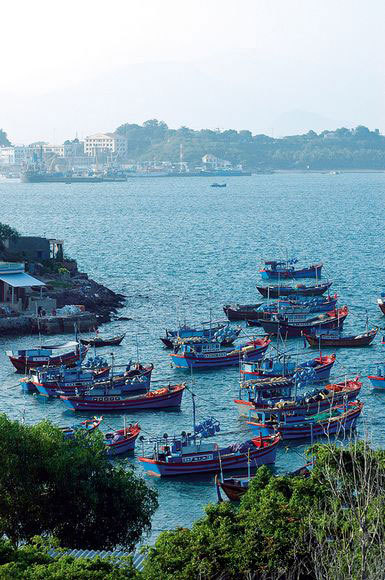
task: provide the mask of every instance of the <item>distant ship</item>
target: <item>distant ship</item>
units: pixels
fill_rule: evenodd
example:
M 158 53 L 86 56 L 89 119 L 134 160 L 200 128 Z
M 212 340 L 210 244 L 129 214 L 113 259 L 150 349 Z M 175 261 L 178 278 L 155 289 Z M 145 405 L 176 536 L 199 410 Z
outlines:
M 222 169 L 214 170 L 190 171 L 173 171 L 169 172 L 165 171 L 161 172 L 150 172 L 145 171 L 141 172 L 127 172 L 127 178 L 141 178 L 164 177 L 221 177 L 244 176 L 251 176 L 251 172 L 247 172 L 242 170 L 228 169 L 230 170 Z
M 122 182 L 127 180 L 126 176 L 118 174 L 88 174 L 83 175 L 59 172 L 49 172 L 34 170 L 27 170 L 21 173 L 21 181 L 28 183 L 64 183 L 68 184 L 75 183 L 90 183 L 113 182 Z

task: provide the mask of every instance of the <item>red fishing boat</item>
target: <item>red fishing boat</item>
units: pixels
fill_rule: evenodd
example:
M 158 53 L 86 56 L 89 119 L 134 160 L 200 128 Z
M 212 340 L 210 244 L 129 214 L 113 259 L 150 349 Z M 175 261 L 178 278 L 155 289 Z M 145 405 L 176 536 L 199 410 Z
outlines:
M 97 411 L 112 412 L 121 412 L 129 410 L 135 410 L 160 409 L 180 407 L 183 394 L 185 388 L 185 384 L 179 384 L 177 385 L 172 385 L 142 394 L 133 396 L 127 396 L 123 394 L 117 395 L 110 395 L 108 389 L 101 395 L 93 395 L 92 390 L 85 394 L 77 396 L 60 396 L 60 398 L 71 410 L 78 411 L 93 412 Z
M 114 456 L 126 453 L 135 449 L 136 440 L 141 430 L 139 424 L 137 422 L 133 425 L 126 426 L 122 429 L 105 434 L 105 444 L 108 456 Z
M 7 356 L 17 371 L 27 372 L 28 370 L 46 366 L 74 366 L 80 361 L 84 359 L 88 351 L 88 347 L 81 345 L 76 341 L 73 341 L 58 345 L 50 345 L 27 349 L 23 349 L 15 351 L 6 351 Z

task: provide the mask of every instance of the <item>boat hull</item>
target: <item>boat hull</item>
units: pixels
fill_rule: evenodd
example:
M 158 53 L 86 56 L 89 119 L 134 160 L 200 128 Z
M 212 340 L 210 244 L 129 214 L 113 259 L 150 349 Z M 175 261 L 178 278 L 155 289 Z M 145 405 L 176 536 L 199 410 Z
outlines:
M 280 423 L 278 427 L 282 440 L 310 439 L 315 437 L 337 435 L 345 435 L 346 432 L 354 429 L 362 410 L 362 403 L 357 408 L 343 416 L 330 420 L 326 420 L 315 422 L 308 421 L 309 424 L 284 424 Z M 256 435 L 263 431 L 263 424 L 248 422 L 250 428 Z
M 316 366 L 310 366 L 314 370 L 315 376 L 314 382 L 319 382 L 329 380 L 330 374 L 335 361 L 335 359 L 328 363 Z M 243 380 L 251 380 L 255 379 L 272 377 L 283 376 L 279 373 L 275 374 L 274 372 L 264 371 L 246 371 L 242 369 L 240 372 Z M 298 364 L 298 368 L 304 369 L 309 367 L 309 365 L 304 365 Z M 290 373 L 286 376 L 290 377 L 293 376 L 293 372 L 291 375 Z
M 323 294 L 331 287 L 332 283 L 330 281 L 329 283 L 321 284 L 313 286 L 293 287 L 285 287 L 279 286 L 269 287 L 257 286 L 257 289 L 263 297 L 268 298 L 277 298 L 285 296 L 291 296 L 295 295 L 302 296 L 319 296 Z
M 264 269 L 260 270 L 261 278 L 265 280 L 274 280 L 291 279 L 314 278 L 321 278 L 322 264 L 317 264 L 306 268 L 298 269 L 276 270 Z
M 381 390 L 385 390 L 385 377 L 379 376 L 370 375 L 368 378 L 370 382 L 372 387 L 375 389 Z
M 79 363 L 79 354 L 72 353 L 69 355 L 48 357 L 41 356 L 37 357 L 33 357 L 29 359 L 25 358 L 9 356 L 9 359 L 17 371 L 22 372 L 38 368 L 45 366 L 60 366 L 64 365 L 69 366 L 74 366 Z M 84 360 L 87 350 L 81 355 L 81 360 Z
M 325 335 L 318 336 L 310 334 L 304 334 L 306 340 L 310 346 L 315 348 L 330 347 L 335 348 L 344 347 L 349 348 L 364 347 L 368 346 L 372 343 L 376 336 L 377 330 L 370 333 L 366 333 L 361 336 L 339 337 L 332 338 Z
M 345 401 L 350 402 L 356 400 L 359 395 L 362 385 L 359 381 L 351 381 L 352 387 L 341 391 L 330 391 L 335 394 L 327 398 L 300 404 L 288 404 L 281 407 L 264 405 L 254 405 L 252 401 L 248 401 L 240 399 L 233 400 L 238 408 L 240 417 L 258 417 L 258 414 L 264 413 L 266 416 L 275 415 L 283 415 L 289 413 L 296 413 L 308 416 L 325 411 L 332 406 L 343 404 Z
M 261 325 L 263 328 L 265 333 L 277 335 L 279 333 L 283 339 L 290 338 L 297 338 L 302 336 L 305 334 L 311 334 L 313 330 L 320 331 L 326 328 L 333 329 L 342 327 L 348 314 L 347 312 L 337 317 L 330 317 L 329 319 L 325 319 L 309 323 L 308 326 L 306 323 L 299 325 L 290 324 L 283 321 L 261 321 Z
M 176 408 L 180 407 L 185 386 L 181 384 L 179 387 L 172 390 L 167 389 L 167 393 L 159 395 L 154 395 L 155 391 L 136 397 L 110 396 L 107 394 L 104 396 L 86 396 L 73 397 L 59 396 L 70 410 L 88 412 L 102 411 L 108 413 L 120 412 L 130 410 L 134 411 L 141 410 Z
M 239 365 L 240 360 L 249 361 L 256 361 L 261 359 L 266 351 L 270 342 L 265 345 L 252 350 L 252 351 L 247 352 L 247 355 L 240 356 L 239 352 L 233 355 L 224 354 L 223 356 L 211 356 L 201 357 L 198 355 L 194 355 L 191 353 L 181 353 L 183 354 L 176 353 L 170 354 L 173 363 L 176 368 L 183 368 L 204 369 L 219 368 L 229 366 L 235 366 Z

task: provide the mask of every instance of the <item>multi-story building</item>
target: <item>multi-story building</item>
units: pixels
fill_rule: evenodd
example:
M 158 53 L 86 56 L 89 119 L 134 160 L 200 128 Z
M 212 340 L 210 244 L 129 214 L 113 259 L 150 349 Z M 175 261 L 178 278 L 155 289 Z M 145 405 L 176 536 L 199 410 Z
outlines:
M 86 155 L 95 156 L 101 153 L 113 154 L 119 157 L 125 157 L 127 153 L 127 139 L 116 133 L 98 133 L 86 137 L 84 143 L 84 151 Z

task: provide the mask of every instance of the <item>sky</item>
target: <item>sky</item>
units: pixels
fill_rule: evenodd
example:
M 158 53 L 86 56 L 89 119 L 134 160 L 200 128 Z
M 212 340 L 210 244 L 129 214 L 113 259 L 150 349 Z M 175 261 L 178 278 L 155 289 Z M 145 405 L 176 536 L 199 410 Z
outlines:
M 33 0 L 2 3 L 1 12 L 0 123 L 13 143 L 28 143 L 39 140 L 55 143 L 101 131 L 113 131 L 123 122 L 140 123 L 152 118 L 163 120 L 171 127 L 189 126 L 193 128 L 245 129 L 276 136 L 362 124 L 385 133 L 385 37 L 383 30 L 385 19 L 385 2 L 381 0 L 219 0 L 108 0 Z

